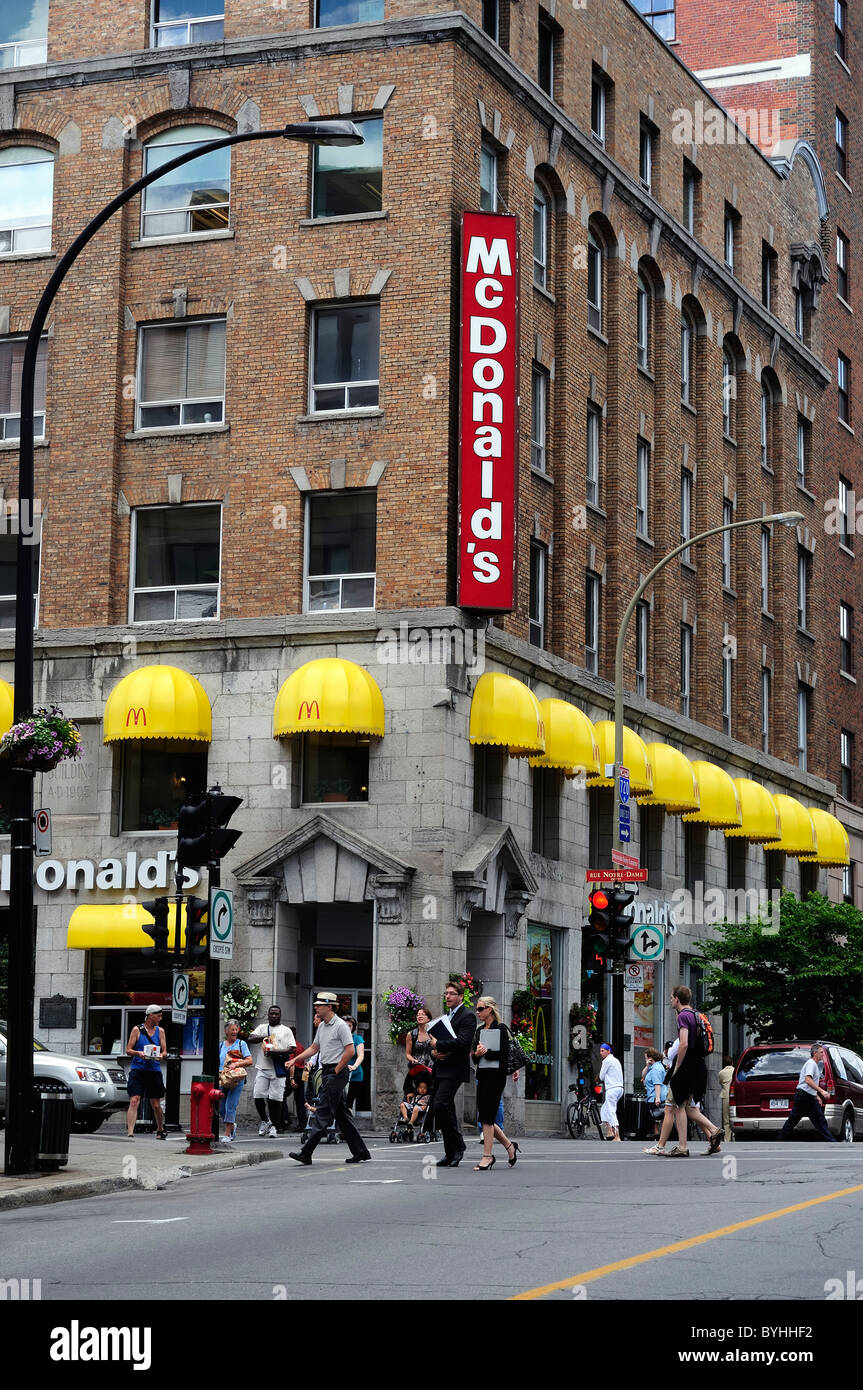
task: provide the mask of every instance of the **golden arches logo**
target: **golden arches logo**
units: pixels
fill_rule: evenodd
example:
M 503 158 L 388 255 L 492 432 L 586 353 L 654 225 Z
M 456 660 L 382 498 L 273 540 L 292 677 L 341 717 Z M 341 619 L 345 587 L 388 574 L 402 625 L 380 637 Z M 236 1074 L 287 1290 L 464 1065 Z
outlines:
M 538 1005 L 533 1016 L 533 1047 L 534 1057 L 549 1054 L 549 1046 L 546 1017 L 543 1008 Z M 540 1049 L 539 1041 L 540 1025 L 543 1036 L 544 1046 Z M 549 1069 L 547 1064 L 540 1064 L 534 1061 L 533 1066 L 544 1065 L 546 1075 Z
M 130 707 L 127 714 L 125 724 L 128 729 L 131 720 L 134 722 L 134 726 L 137 727 L 140 719 L 145 727 L 147 723 L 146 714 L 144 707 L 138 707 L 137 709 Z
M 320 709 L 318 700 L 304 701 L 300 704 L 297 715 L 297 721 L 301 720 L 304 716 L 308 719 L 314 718 L 320 721 Z

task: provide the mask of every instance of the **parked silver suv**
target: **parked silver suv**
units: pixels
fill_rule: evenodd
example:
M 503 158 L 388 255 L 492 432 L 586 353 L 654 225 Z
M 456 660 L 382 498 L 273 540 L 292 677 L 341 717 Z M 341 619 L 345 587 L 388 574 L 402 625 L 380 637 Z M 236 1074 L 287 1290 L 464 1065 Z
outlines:
M 71 1086 L 73 1100 L 73 1130 L 90 1133 L 94 1132 L 110 1114 L 129 1106 L 125 1072 L 113 1059 L 104 1061 L 51 1051 L 34 1038 L 34 1077 L 40 1081 L 61 1081 Z M 6 1102 L 7 1040 L 5 1022 L 0 1021 L 0 1114 L 5 1114 Z

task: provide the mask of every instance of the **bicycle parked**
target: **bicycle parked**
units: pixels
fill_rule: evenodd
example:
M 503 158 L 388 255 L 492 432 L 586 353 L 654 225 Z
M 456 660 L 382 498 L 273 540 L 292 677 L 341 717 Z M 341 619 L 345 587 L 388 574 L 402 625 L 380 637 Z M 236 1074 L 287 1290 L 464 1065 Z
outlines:
M 570 1085 L 567 1090 L 578 1093 L 574 1100 L 570 1102 L 566 1112 L 566 1123 L 570 1136 L 574 1139 L 582 1139 L 591 1124 L 595 1126 L 600 1139 L 604 1141 L 605 1137 L 600 1117 L 600 1110 L 596 1097 L 588 1094 L 583 1077 L 579 1077 L 579 1082 Z

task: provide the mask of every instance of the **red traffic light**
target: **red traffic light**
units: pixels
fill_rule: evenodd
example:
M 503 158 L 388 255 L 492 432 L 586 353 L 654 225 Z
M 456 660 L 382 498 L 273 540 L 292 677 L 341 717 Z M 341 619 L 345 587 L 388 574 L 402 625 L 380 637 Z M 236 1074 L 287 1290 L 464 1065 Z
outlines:
M 606 910 L 609 906 L 609 900 L 607 894 L 601 889 L 596 889 L 591 893 L 589 901 L 592 907 L 597 910 L 602 911 Z

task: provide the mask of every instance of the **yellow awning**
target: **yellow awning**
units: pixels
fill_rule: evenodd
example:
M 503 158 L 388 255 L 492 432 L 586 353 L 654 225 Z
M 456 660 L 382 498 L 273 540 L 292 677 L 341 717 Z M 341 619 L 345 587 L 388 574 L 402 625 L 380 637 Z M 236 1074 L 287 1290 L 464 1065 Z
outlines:
M 707 824 L 713 828 L 739 827 L 743 818 L 737 789 L 733 780 L 723 769 L 707 761 L 695 760 L 691 764 L 698 785 L 700 797 L 700 809 L 684 815 L 682 820 Z
M 779 817 L 781 831 L 775 842 L 765 843 L 764 848 L 769 851 L 776 850 L 791 856 L 809 855 L 814 856 L 817 852 L 816 832 L 811 816 L 804 806 L 794 798 L 783 794 L 776 794 L 773 798 Z
M 4 680 L 0 680 L 0 738 L 11 728 L 14 721 L 14 694 L 13 687 Z
M 815 829 L 817 852 L 813 855 L 808 854 L 799 856 L 801 862 L 813 862 L 822 866 L 837 867 L 846 867 L 850 862 L 850 843 L 846 829 L 835 816 L 819 808 L 808 808 L 809 814 Z
M 776 840 L 780 833 L 779 815 L 772 797 L 766 789 L 749 779 L 735 777 L 734 783 L 739 799 L 741 810 L 741 822 L 739 826 L 729 828 L 725 830 L 726 837 L 743 837 L 754 843 L 761 843 Z
M 337 658 L 320 658 L 304 664 L 283 683 L 276 698 L 273 720 L 273 736 L 277 738 L 303 733 L 324 732 L 361 734 L 379 737 L 384 735 L 385 712 L 382 694 L 373 677 L 362 667 L 349 660 Z
M 106 744 L 124 740 L 165 739 L 211 742 L 212 733 L 212 716 L 209 700 L 201 684 L 187 672 L 171 665 L 151 665 L 131 672 L 114 687 L 105 706 L 103 740 Z
M 67 929 L 67 949 L 132 949 L 153 947 L 153 939 L 143 931 L 143 922 L 152 923 L 152 918 L 140 904 L 118 904 L 105 905 L 81 905 L 72 912 Z M 168 921 L 168 945 L 173 948 L 175 935 L 176 905 L 170 901 Z M 185 912 L 181 932 L 181 945 L 185 946 Z
M 599 752 L 591 721 L 580 709 L 560 699 L 548 698 L 539 702 L 545 729 L 545 754 L 530 757 L 529 762 L 531 767 L 563 770 L 568 777 L 599 772 Z
M 539 703 L 533 693 L 525 684 L 510 676 L 499 672 L 487 672 L 479 678 L 472 697 L 470 716 L 469 739 L 472 744 L 506 746 L 513 757 L 544 753 L 546 744 L 543 718 Z
M 623 727 L 623 765 L 629 769 L 631 791 L 633 795 L 640 793 L 649 794 L 652 790 L 652 773 L 645 743 L 633 730 Z M 599 776 L 590 778 L 590 787 L 613 787 L 615 779 L 605 777 L 605 765 L 614 763 L 615 726 L 613 721 L 606 720 L 594 723 L 594 731 L 599 749 Z
M 647 806 L 663 806 L 667 812 L 675 814 L 697 810 L 700 804 L 698 787 L 692 765 L 682 752 L 662 742 L 652 742 L 646 745 L 649 764 L 652 772 L 653 788 L 651 793 L 637 796 L 638 805 Z

